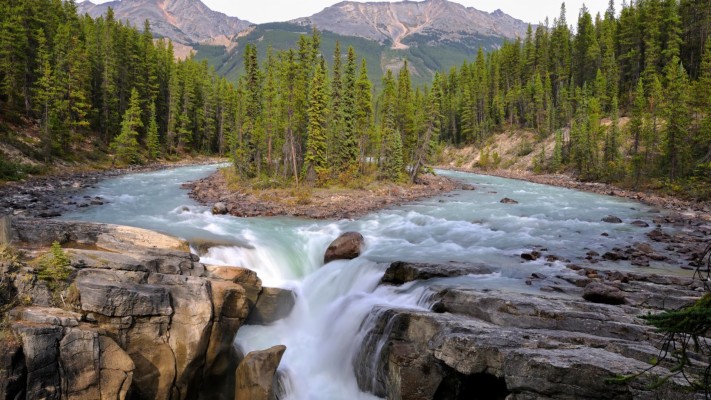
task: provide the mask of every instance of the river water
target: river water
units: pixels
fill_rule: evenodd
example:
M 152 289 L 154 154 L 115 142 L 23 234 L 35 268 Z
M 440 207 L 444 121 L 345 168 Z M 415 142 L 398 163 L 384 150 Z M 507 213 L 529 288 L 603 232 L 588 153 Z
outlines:
M 474 286 L 540 294 L 540 288 L 524 284 L 526 278 L 536 271 L 546 275 L 569 273 L 563 262 L 523 261 L 519 254 L 536 250 L 578 263 L 590 249 L 601 254 L 617 246 L 642 240 L 648 229 L 631 226 L 629 222 L 636 219 L 650 220 L 654 214 L 649 207 L 632 201 L 525 182 L 458 172 L 442 171 L 438 173 L 476 185 L 475 191 L 460 191 L 373 213 L 357 220 L 317 221 L 283 217 L 242 218 L 212 215 L 207 207 L 196 204 L 179 185 L 184 182 L 205 177 L 215 170 L 216 166 L 195 166 L 124 176 L 104 181 L 84 195 L 104 197 L 109 203 L 67 214 L 61 218 L 136 226 L 163 232 L 186 239 L 238 243 L 239 245 L 213 248 L 200 259 L 202 263 L 241 266 L 256 270 L 264 285 L 292 289 L 297 295 L 297 302 L 290 316 L 269 326 L 243 326 L 234 341 L 245 352 L 282 344 L 288 346 L 280 367 L 288 378 L 284 380 L 289 399 L 302 400 L 370 399 L 374 397 L 358 390 L 352 363 L 361 339 L 368 329 L 368 317 L 375 306 L 427 309 L 431 286 Z M 377 285 L 389 262 L 397 260 L 427 262 L 481 262 L 492 266 L 496 272 L 489 275 L 442 279 L 396 287 Z M 323 254 L 329 243 L 341 233 L 352 230 L 362 232 L 367 242 L 362 257 L 348 261 L 335 261 L 323 266 Z M 595 268 L 632 269 L 627 263 L 598 263 Z M 606 215 L 615 215 L 623 220 L 622 225 L 600 222 Z M 669 270 L 670 266 L 658 264 L 644 271 Z M 503 197 L 515 198 L 520 204 L 500 204 Z

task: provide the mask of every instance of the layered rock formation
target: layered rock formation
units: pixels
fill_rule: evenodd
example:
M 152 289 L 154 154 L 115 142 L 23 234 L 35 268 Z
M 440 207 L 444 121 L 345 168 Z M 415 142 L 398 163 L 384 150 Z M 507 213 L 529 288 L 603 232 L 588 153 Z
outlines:
M 189 253 L 186 242 L 157 233 L 140 229 L 100 224 L 26 220 L 13 220 L 14 237 L 18 246 L 39 246 L 56 240 L 62 243 L 70 257 L 73 271 L 71 287 L 60 293 L 51 293 L 44 282 L 35 279 L 30 266 L 19 270 L 15 286 L 20 297 L 31 303 L 37 303 L 35 296 L 46 306 L 18 307 L 10 311 L 11 329 L 18 338 L 7 351 L 1 368 L 10 383 L 0 387 L 2 398 L 12 398 L 23 393 L 29 398 L 124 399 L 179 399 L 196 398 L 204 383 L 224 382 L 221 378 L 234 372 L 238 362 L 232 343 L 237 330 L 248 318 L 251 310 L 264 318 L 274 320 L 289 314 L 288 304 L 279 309 L 279 315 L 271 306 L 275 290 L 262 287 L 261 282 L 254 272 L 243 268 L 202 265 L 197 256 Z M 58 299 L 67 310 L 47 307 Z
M 433 312 L 391 309 L 375 309 L 375 324 L 368 334 L 354 364 L 361 389 L 389 399 L 475 398 L 508 399 L 620 399 L 697 398 L 685 382 L 676 375 L 661 389 L 652 389 L 649 383 L 668 375 L 671 364 L 663 364 L 634 380 L 615 384 L 615 378 L 645 372 L 659 355 L 660 335 L 638 318 L 648 312 L 676 308 L 694 302 L 701 294 L 701 283 L 689 279 L 597 272 L 595 277 L 587 270 L 562 272 L 554 277 L 533 276 L 520 287 L 509 291 L 465 288 L 435 288 Z M 442 277 L 453 271 L 452 276 L 460 276 L 465 267 L 451 268 L 447 265 L 393 263 L 385 275 L 386 281 L 399 283 L 417 277 Z M 614 305 L 589 302 L 581 297 L 585 288 L 592 285 L 616 289 Z M 472 273 L 481 272 L 479 266 L 471 266 Z M 410 278 L 393 280 L 393 276 L 406 276 Z

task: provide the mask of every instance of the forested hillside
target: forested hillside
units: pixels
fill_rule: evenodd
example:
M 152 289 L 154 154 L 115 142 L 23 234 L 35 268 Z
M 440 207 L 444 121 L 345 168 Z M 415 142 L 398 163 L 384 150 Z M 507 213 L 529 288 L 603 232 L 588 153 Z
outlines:
M 258 56 L 255 44 L 244 46 L 244 71 L 234 85 L 221 78 L 204 62 L 174 60 L 170 43 L 152 38 L 148 24 L 139 30 L 115 21 L 111 12 L 97 19 L 76 15 L 74 3 L 57 0 L 14 0 L 0 4 L 0 105 L 5 139 L 13 136 L 6 124 L 33 123 L 39 127 L 42 155 L 47 159 L 70 156 L 73 149 L 87 142 L 112 151 L 121 163 L 135 163 L 163 155 L 197 152 L 231 155 L 242 178 L 326 184 L 336 179 L 344 183 L 361 174 L 396 180 L 415 177 L 439 146 L 476 144 L 483 148 L 480 167 L 497 166 L 499 155 L 485 150 L 497 133 L 523 128 L 537 134 L 520 152 L 536 152 L 536 168 L 541 171 L 569 171 L 586 180 L 601 180 L 636 186 L 649 183 L 708 194 L 711 177 L 711 0 L 640 0 L 623 6 L 618 15 L 612 4 L 605 15 L 592 16 L 583 7 L 574 30 L 565 19 L 565 9 L 554 22 L 530 29 L 525 37 L 486 54 L 482 49 L 475 59 L 449 71 L 437 73 L 432 83 L 421 88 L 412 84 L 408 65 L 374 85 L 368 78 L 366 60 L 335 43 L 332 54 L 324 54 L 320 32 L 302 36 L 292 49 L 268 49 Z
M 85 146 L 114 150 L 120 163 L 133 163 L 163 155 L 194 151 L 224 154 L 227 150 L 228 134 L 235 131 L 237 94 L 231 84 L 219 77 L 204 63 L 198 63 L 191 60 L 175 61 L 171 43 L 163 40 L 154 40 L 147 24 L 140 31 L 116 21 L 112 13 L 96 19 L 77 15 L 74 2 L 57 0 L 13 0 L 0 3 L 0 133 L 5 141 L 18 140 L 8 125 L 20 126 L 31 125 L 39 128 L 39 143 L 24 143 L 29 147 L 40 150 L 37 156 L 47 160 L 71 157 L 74 151 Z
M 536 166 L 539 170 L 575 172 L 581 179 L 610 181 L 634 185 L 652 181 L 675 185 L 690 183 L 697 186 L 711 183 L 711 40 L 711 1 L 639 0 L 624 6 L 617 18 L 612 1 L 606 15 L 592 17 L 586 9 L 581 9 L 574 33 L 569 27 L 563 10 L 550 26 L 540 26 L 521 40 L 508 43 L 499 50 L 486 54 L 482 53 L 472 62 L 437 76 L 433 84 L 436 90 L 444 95 L 439 107 L 441 139 L 451 145 L 459 146 L 473 143 L 484 149 L 480 162 L 481 167 L 491 167 L 500 159 L 498 154 L 488 154 L 486 148 L 495 133 L 522 128 L 535 131 L 540 144 L 553 135 L 555 145 L 547 148 L 530 142 L 519 151 L 526 153 L 536 150 Z

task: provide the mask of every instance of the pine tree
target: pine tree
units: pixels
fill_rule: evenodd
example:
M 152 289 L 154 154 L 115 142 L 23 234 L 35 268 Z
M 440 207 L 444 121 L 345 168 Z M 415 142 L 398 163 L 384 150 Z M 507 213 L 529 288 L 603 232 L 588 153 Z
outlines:
M 138 92 L 134 87 L 131 92 L 131 96 L 129 102 L 129 107 L 123 115 L 120 134 L 114 138 L 111 144 L 111 148 L 115 151 L 117 159 L 125 163 L 132 164 L 140 161 L 139 145 L 137 139 L 139 134 L 138 130 L 143 127 L 141 116 L 140 99 Z
M 367 74 L 367 67 L 365 58 L 363 58 L 361 64 L 360 73 L 356 85 L 356 131 L 359 137 L 360 160 L 362 172 L 365 172 L 366 162 L 366 155 L 370 140 L 370 133 L 371 129 L 373 112 L 372 97 L 372 90 L 370 81 Z
M 674 181 L 686 172 L 686 165 L 688 161 L 689 150 L 688 145 L 687 129 L 690 119 L 688 108 L 688 84 L 686 72 L 678 58 L 674 57 L 667 67 L 666 82 L 667 101 L 664 110 L 664 115 L 666 119 L 664 159 L 669 179 Z
M 381 95 L 380 103 L 382 106 L 380 119 L 381 123 L 380 128 L 383 142 L 382 146 L 383 160 L 381 167 L 381 175 L 386 178 L 395 181 L 399 181 L 404 167 L 403 164 L 402 143 L 400 134 L 396 128 L 396 104 L 397 98 L 396 83 L 392 73 L 389 69 L 383 79 L 383 91 Z
M 304 162 L 306 181 L 312 184 L 319 178 L 325 176 L 327 171 L 326 148 L 326 127 L 328 111 L 327 104 L 328 98 L 325 67 L 320 62 L 316 68 L 311 85 L 308 114 L 309 120 L 309 126 L 307 140 L 307 147 Z
M 707 39 L 700 68 L 699 78 L 696 84 L 696 93 L 695 98 L 700 102 L 698 106 L 700 110 L 700 114 L 703 115 L 696 141 L 700 150 L 707 153 L 702 157 L 702 161 L 706 163 L 711 163 L 711 41 Z
M 358 144 L 355 131 L 356 125 L 356 56 L 353 48 L 349 46 L 346 64 L 344 71 L 343 91 L 342 122 L 343 126 L 338 148 L 339 152 L 339 162 L 342 172 L 356 167 L 358 160 Z
M 38 79 L 35 84 L 34 95 L 35 110 L 40 117 L 42 145 L 45 161 L 49 161 L 52 155 L 53 141 L 50 125 L 50 121 L 54 99 L 54 79 L 49 50 L 47 46 L 44 30 L 40 28 L 36 34 L 38 45 Z
M 149 159 L 153 160 L 159 157 L 161 153 L 160 143 L 159 139 L 158 126 L 156 118 L 156 110 L 155 103 L 151 102 L 149 107 L 149 111 L 148 126 L 146 134 L 146 147 L 148 154 Z

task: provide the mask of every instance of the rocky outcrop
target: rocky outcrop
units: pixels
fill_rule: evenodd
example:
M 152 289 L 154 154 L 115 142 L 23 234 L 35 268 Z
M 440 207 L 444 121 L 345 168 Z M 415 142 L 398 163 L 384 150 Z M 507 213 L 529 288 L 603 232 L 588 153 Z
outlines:
M 376 308 L 371 315 L 362 346 L 354 361 L 359 387 L 380 397 L 410 399 L 457 398 L 474 398 L 478 397 L 504 399 L 643 399 L 668 398 L 661 390 L 670 390 L 680 394 L 689 388 L 683 380 L 672 378 L 665 389 L 652 389 L 649 383 L 669 373 L 670 364 L 663 364 L 634 380 L 615 384 L 609 383 L 616 378 L 649 370 L 649 360 L 658 356 L 660 335 L 637 317 L 662 309 L 674 309 L 691 303 L 699 297 L 700 283 L 684 278 L 650 276 L 617 272 L 589 274 L 584 269 L 565 271 L 551 278 L 536 274 L 524 285 L 507 290 L 464 288 L 436 289 L 432 311 Z M 621 294 L 625 304 L 602 304 L 590 302 L 583 298 L 585 283 L 604 289 L 605 296 Z M 531 295 L 531 287 L 541 289 L 540 294 Z
M 0 341 L 0 399 L 8 399 L 25 398 L 25 389 L 27 385 L 27 372 L 21 340 L 15 337 L 11 337 L 3 336 Z
M 89 1 L 83 1 L 78 4 L 78 10 L 79 14 L 87 13 L 95 18 L 107 13 L 109 7 L 113 8 L 116 20 L 129 22 L 133 26 L 142 27 L 145 20 L 150 21 L 152 31 L 161 37 L 168 37 L 177 42 L 187 44 L 200 42 L 221 36 L 231 37 L 248 27 L 251 23 L 212 10 L 199 0 L 170 0 L 158 2 L 145 0 L 133 0 L 131 1 L 114 1 L 106 3 L 94 4 Z
M 392 47 L 400 49 L 407 48 L 407 43 L 423 36 L 430 38 L 428 45 L 435 45 L 439 41 L 466 43 L 465 39 L 474 37 L 513 38 L 525 35 L 526 24 L 498 10 L 492 13 L 483 12 L 471 7 L 465 7 L 455 2 L 439 0 L 429 0 L 420 2 L 376 2 L 366 3 L 345 1 L 326 8 L 322 11 L 308 18 L 303 18 L 292 21 L 307 26 L 315 26 L 321 30 L 325 30 L 348 36 L 357 36 L 381 42 L 388 41 L 392 43 Z
M 215 382 L 215 377 L 233 373 L 238 358 L 231 351 L 234 336 L 260 298 L 262 291 L 261 282 L 254 272 L 236 267 L 214 267 L 201 264 L 198 257 L 187 252 L 187 243 L 170 237 L 138 228 L 44 220 L 42 228 L 32 220 L 17 219 L 13 225 L 15 239 L 20 243 L 48 244 L 56 240 L 63 243 L 72 263 L 74 303 L 62 296 L 76 312 L 50 308 L 17 308 L 11 312 L 13 320 L 12 330 L 20 337 L 27 378 L 25 388 L 29 398 L 60 398 L 96 399 L 100 398 L 173 399 L 196 398 L 203 382 Z
M 324 265 L 334 260 L 353 259 L 360 255 L 364 246 L 364 238 L 359 232 L 345 232 L 333 241 L 328 247 L 324 255 Z
M 27 398 L 125 399 L 131 385 L 135 366 L 130 357 L 109 337 L 102 331 L 80 320 L 81 314 L 53 308 L 35 307 L 21 307 L 13 310 L 10 314 L 12 330 L 21 338 L 21 350 L 14 352 L 14 357 L 22 359 L 12 364 L 23 364 L 26 369 L 26 376 L 22 385 L 15 384 L 13 389 L 17 395 L 25 391 Z M 8 391 L 5 398 L 12 398 L 12 392 Z
M 278 345 L 262 351 L 255 351 L 248 353 L 240 363 L 236 371 L 236 381 L 235 400 L 276 400 L 277 372 L 277 368 L 286 349 L 284 345 Z
M 417 263 L 397 261 L 390 264 L 381 280 L 382 283 L 399 285 L 408 282 L 419 280 L 425 280 L 435 278 L 463 276 L 464 275 L 478 275 L 489 274 L 495 271 L 491 268 L 482 264 L 472 264 L 452 262 L 444 264 L 422 263 Z
M 264 325 L 269 324 L 286 317 L 290 314 L 295 304 L 296 298 L 295 294 L 291 290 L 276 288 L 270 288 L 264 287 L 259 295 L 254 307 L 246 323 L 258 325 Z

